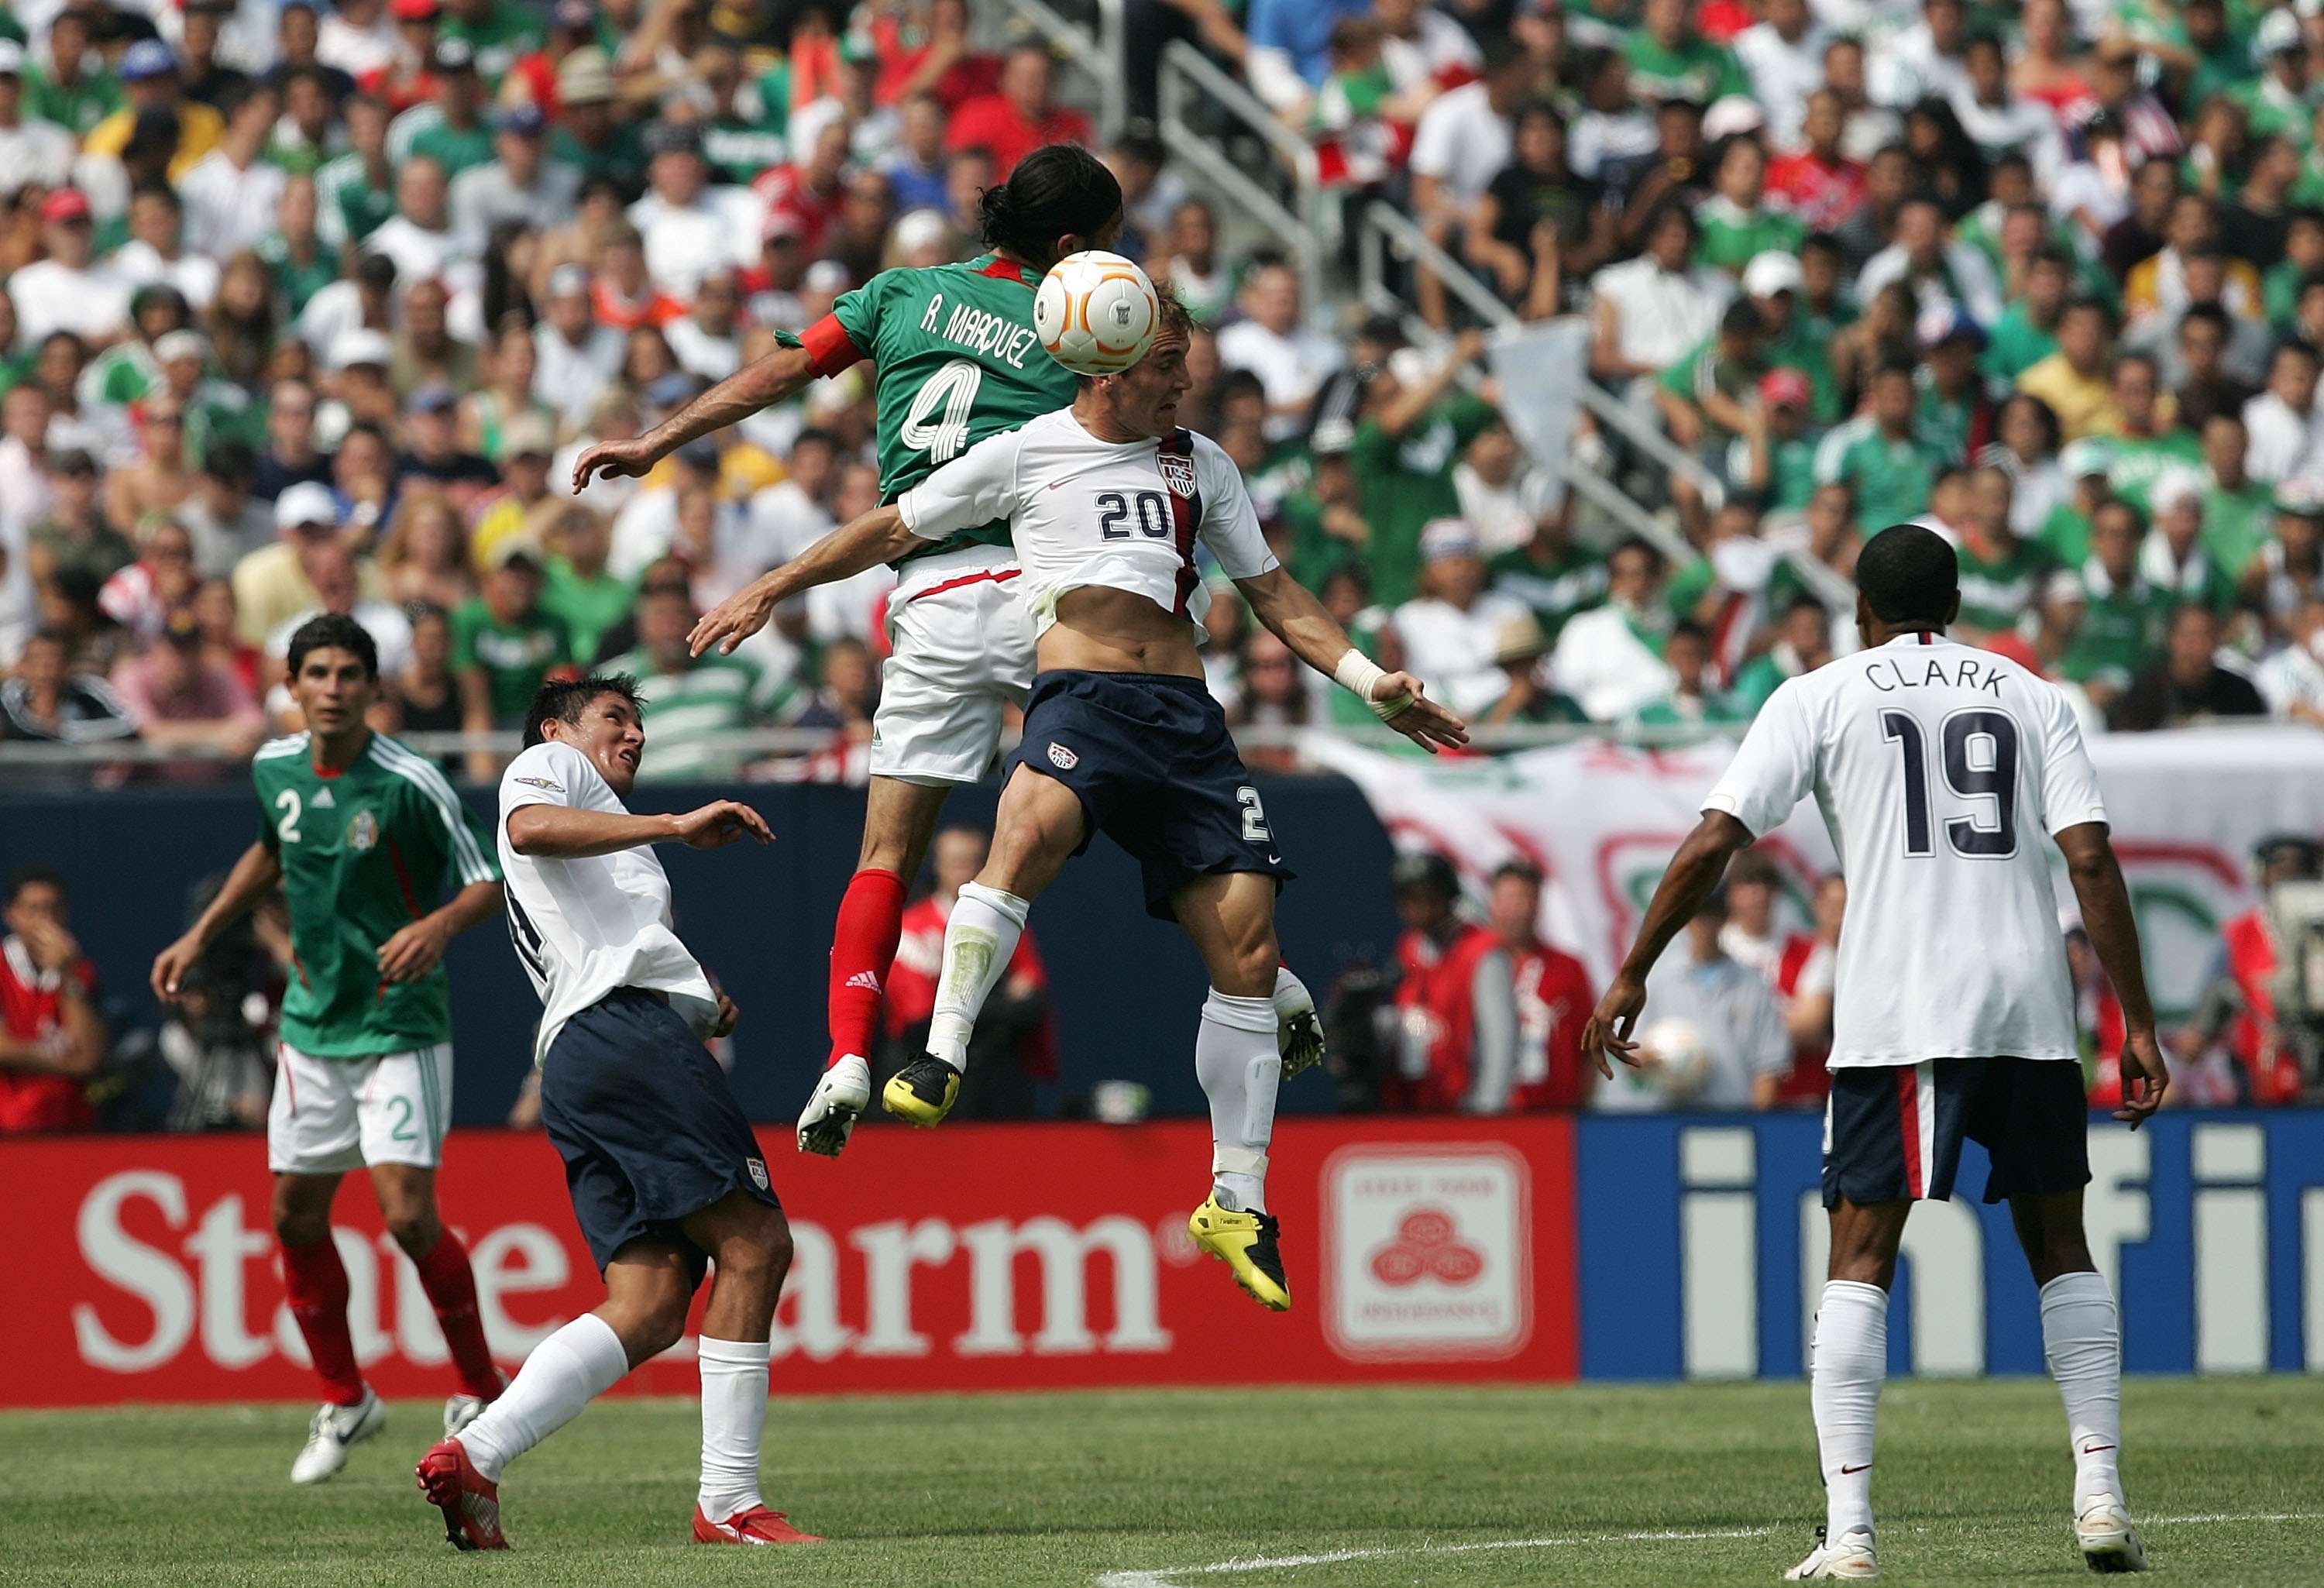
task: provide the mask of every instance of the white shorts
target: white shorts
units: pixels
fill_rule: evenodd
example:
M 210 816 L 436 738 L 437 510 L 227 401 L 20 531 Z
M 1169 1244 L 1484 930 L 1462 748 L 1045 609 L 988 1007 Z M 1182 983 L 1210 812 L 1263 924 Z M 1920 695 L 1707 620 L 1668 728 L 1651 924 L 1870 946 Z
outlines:
M 1031 613 L 1017 592 L 1022 581 L 1014 562 L 996 560 L 993 548 L 973 547 L 910 564 L 906 579 L 890 597 L 886 620 L 893 651 L 884 664 L 870 759 L 871 774 L 922 785 L 967 784 L 979 780 L 995 762 L 1005 706 L 1023 704 L 1035 673 L 1036 634 Z
M 406 1053 L 351 1058 L 309 1057 L 281 1042 L 268 1122 L 269 1164 L 275 1173 L 329 1174 L 386 1163 L 437 1168 L 448 1122 L 453 1051 L 448 1043 Z

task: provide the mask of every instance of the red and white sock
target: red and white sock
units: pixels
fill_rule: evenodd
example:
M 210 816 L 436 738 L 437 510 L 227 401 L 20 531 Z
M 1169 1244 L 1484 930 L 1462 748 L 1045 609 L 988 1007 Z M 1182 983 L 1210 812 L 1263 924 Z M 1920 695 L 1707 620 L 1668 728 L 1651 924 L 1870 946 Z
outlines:
M 444 1334 L 464 1392 L 489 1403 L 501 1393 L 502 1381 L 481 1325 L 471 1263 L 465 1245 L 448 1227 L 424 1256 L 415 1260 L 415 1267 Z
M 1828 1281 L 1823 1290 L 1814 1326 L 1811 1373 L 1811 1399 L 1827 1495 L 1827 1541 L 1836 1546 L 1849 1530 L 1874 1528 L 1869 1497 L 1877 1403 L 1886 1371 L 1888 1294 L 1877 1286 L 1851 1281 Z
M 827 1016 L 831 1044 L 826 1067 L 850 1054 L 869 1058 L 881 1006 L 881 992 L 897 954 L 907 890 L 905 881 L 896 872 L 869 868 L 855 872 L 843 897 L 835 924 L 827 996 Z
M 767 1405 L 770 1353 L 770 1342 L 718 1341 L 706 1335 L 696 1342 L 702 1417 L 701 1468 L 697 1500 L 704 1518 L 720 1523 L 762 1503 L 759 1485 L 760 1448 Z
M 316 1371 L 323 1382 L 326 1400 L 339 1406 L 354 1406 L 363 1399 L 364 1388 L 357 1363 L 347 1316 L 349 1280 L 334 1240 L 327 1233 L 321 1241 L 300 1245 L 283 1245 L 281 1250 L 290 1307 L 306 1342 Z
M 2121 1435 L 2120 1341 L 2117 1308 L 2104 1277 L 2086 1271 L 2059 1275 L 2041 1288 L 2040 1298 L 2045 1359 L 2061 1392 L 2068 1419 L 2076 1466 L 2076 1504 L 2099 1497 L 2119 1500 L 2124 1497 L 2118 1466 Z

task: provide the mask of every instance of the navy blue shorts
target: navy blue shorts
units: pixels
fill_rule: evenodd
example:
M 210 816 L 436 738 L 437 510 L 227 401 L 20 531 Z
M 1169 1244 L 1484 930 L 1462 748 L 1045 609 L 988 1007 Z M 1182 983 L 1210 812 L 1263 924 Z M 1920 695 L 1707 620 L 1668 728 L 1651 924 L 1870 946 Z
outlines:
M 1823 1144 L 1822 1195 L 1827 1210 L 1844 1198 L 1858 1205 L 1903 1199 L 1950 1200 L 1964 1138 L 1987 1148 L 1991 1163 L 1982 1201 L 1991 1205 L 2016 1196 L 2072 1191 L 2090 1181 L 2087 1148 L 2088 1106 L 2080 1066 L 2070 1062 L 1997 1057 L 1939 1059 L 1892 1066 L 1846 1066 L 1832 1069 Z
M 564 1160 L 575 1214 L 601 1274 L 623 1244 L 643 1236 L 664 1238 L 693 1251 L 697 1284 L 707 1256 L 686 1236 L 679 1223 L 739 1188 L 778 1208 L 762 1152 L 722 1069 L 686 1021 L 666 1003 L 636 989 L 622 988 L 575 1015 L 557 1035 L 543 1061 L 540 1096 L 542 1125 Z
M 1158 919 L 1175 919 L 1169 900 L 1199 877 L 1227 872 L 1258 872 L 1276 878 L 1278 888 L 1296 874 L 1283 862 L 1259 798 L 1227 728 L 1223 711 L 1202 679 L 1164 675 L 1055 669 L 1037 675 L 1025 709 L 1023 736 L 1007 768 L 1023 764 L 1069 787 L 1081 800 L 1091 834 L 1101 830 L 1140 863 L 1147 911 Z

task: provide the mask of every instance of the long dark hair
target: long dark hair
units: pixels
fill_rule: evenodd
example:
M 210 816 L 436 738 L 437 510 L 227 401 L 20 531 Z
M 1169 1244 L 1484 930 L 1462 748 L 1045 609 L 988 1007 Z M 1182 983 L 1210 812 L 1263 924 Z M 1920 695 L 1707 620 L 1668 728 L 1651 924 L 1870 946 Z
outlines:
M 984 189 L 978 204 L 982 242 L 1044 272 L 1056 263 L 1057 239 L 1069 235 L 1090 239 L 1122 209 L 1122 195 L 1116 178 L 1096 157 L 1076 143 L 1052 143 L 1038 149 L 1018 162 L 1007 180 Z

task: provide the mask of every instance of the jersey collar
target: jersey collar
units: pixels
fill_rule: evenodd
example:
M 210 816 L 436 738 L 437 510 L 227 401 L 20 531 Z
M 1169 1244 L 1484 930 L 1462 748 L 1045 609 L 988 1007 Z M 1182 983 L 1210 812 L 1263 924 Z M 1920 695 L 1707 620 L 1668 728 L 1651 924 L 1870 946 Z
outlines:
M 1914 647 L 1951 642 L 1943 632 L 1937 631 L 1916 631 L 1896 635 L 1878 648 Z
M 975 263 L 976 273 L 982 276 L 1014 281 L 1021 284 L 1028 284 L 1023 267 L 1016 262 L 1003 257 L 996 253 L 985 255 Z

